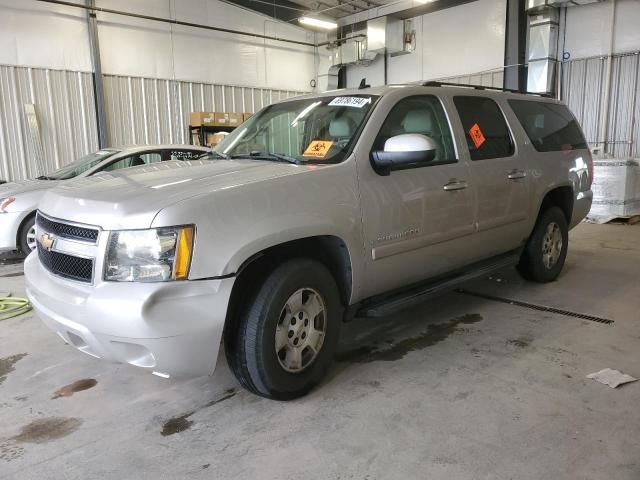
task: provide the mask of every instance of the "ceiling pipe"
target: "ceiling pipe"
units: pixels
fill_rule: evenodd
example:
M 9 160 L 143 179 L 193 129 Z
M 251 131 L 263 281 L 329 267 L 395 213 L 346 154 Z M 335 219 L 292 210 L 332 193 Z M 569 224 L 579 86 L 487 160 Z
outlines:
M 282 42 L 312 47 L 317 47 L 314 43 L 286 39 L 281 37 L 264 35 L 244 32 L 235 30 L 188 22 L 166 18 L 133 13 L 120 10 L 98 7 L 92 7 L 62 0 L 35 0 L 39 2 L 78 8 L 97 12 L 113 14 L 152 21 L 203 29 L 224 33 L 240 35 L 249 37 Z

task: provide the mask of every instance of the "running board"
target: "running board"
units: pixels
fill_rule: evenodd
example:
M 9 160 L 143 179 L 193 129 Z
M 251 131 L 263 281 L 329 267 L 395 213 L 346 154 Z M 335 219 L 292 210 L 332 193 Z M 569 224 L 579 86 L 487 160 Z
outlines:
M 455 289 L 465 283 L 490 274 L 495 271 L 516 265 L 519 261 L 521 250 L 517 250 L 471 265 L 463 270 L 449 274 L 385 294 L 379 295 L 363 301 L 356 310 L 355 317 L 381 317 L 389 315 L 421 303 L 438 294 Z

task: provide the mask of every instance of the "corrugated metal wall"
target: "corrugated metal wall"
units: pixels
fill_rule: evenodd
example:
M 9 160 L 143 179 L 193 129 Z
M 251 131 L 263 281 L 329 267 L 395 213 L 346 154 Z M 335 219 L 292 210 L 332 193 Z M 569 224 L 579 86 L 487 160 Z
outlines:
M 437 79 L 443 81 L 460 84 L 479 85 L 490 87 L 503 88 L 504 84 L 504 69 L 499 69 L 457 76 Z
M 54 170 L 98 148 L 92 73 L 9 66 L 0 66 L 0 178 L 9 181 L 35 177 Z M 189 143 L 188 130 L 190 111 L 220 111 L 253 113 L 270 103 L 304 93 L 300 92 L 145 78 L 104 75 L 108 141 L 109 145 L 173 143 Z M 24 108 L 24 104 L 35 104 L 44 156 L 41 163 L 31 142 Z
M 246 113 L 254 113 L 268 104 L 305 93 L 290 91 L 232 86 L 158 79 L 105 75 L 104 82 L 109 145 L 121 145 L 155 143 L 189 143 L 188 133 L 189 115 L 191 111 L 212 111 Z
M 0 179 L 15 180 L 37 176 L 57 168 L 97 148 L 97 138 L 92 76 L 88 73 L 0 65 Z M 298 92 L 135 77 L 104 75 L 108 138 L 110 145 L 169 143 L 188 143 L 188 120 L 190 111 L 255 112 L 264 106 L 279 100 L 302 94 Z M 578 117 L 591 147 L 604 147 L 606 152 L 617 158 L 640 157 L 640 131 L 637 120 L 640 116 L 640 51 L 613 56 L 612 63 L 607 139 L 599 138 L 600 119 L 604 111 L 607 57 L 601 57 L 570 60 L 561 64 L 561 97 Z M 499 87 L 503 86 L 503 70 L 496 70 L 442 79 L 447 81 Z M 24 105 L 34 103 L 39 121 L 44 158 L 41 164 L 30 141 Z
M 90 73 L 31 68 L 0 65 L 0 179 L 15 180 L 37 176 L 57 168 L 90 151 L 97 149 L 96 120 L 92 78 Z M 40 159 L 30 139 L 27 121 L 24 104 L 34 104 L 38 121 L 44 159 Z
M 605 115 L 607 62 L 608 57 L 598 57 L 572 60 L 561 63 L 561 99 L 567 103 L 582 125 L 587 140 L 592 148 L 599 148 L 613 157 L 618 158 L 640 157 L 640 133 L 637 122 L 640 115 L 640 102 L 636 101 L 640 93 L 640 85 L 639 72 L 640 52 L 632 52 L 613 56 L 609 94 L 609 109 L 607 117 L 608 128 L 606 138 L 601 138 L 600 127 L 602 115 Z

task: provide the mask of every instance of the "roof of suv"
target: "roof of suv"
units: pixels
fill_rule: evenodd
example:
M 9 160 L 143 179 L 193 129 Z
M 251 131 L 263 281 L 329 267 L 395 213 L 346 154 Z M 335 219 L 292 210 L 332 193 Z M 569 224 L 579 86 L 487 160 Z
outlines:
M 415 83 L 399 84 L 361 88 L 338 89 L 296 97 L 289 98 L 284 101 L 340 95 L 365 95 L 369 94 L 382 96 L 400 88 L 420 88 L 424 89 L 430 93 L 450 93 L 479 94 L 489 96 L 505 96 L 515 98 L 529 98 L 551 102 L 558 103 L 558 100 L 545 94 L 539 94 L 532 92 L 520 92 L 485 86 L 434 82 L 419 82 Z

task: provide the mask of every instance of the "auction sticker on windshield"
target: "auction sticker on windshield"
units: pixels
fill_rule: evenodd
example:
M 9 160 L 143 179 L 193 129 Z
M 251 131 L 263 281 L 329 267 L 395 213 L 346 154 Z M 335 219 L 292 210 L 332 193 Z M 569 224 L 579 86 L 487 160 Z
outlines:
M 345 106 L 350 107 L 361 108 L 368 104 L 372 101 L 371 97 L 353 97 L 346 96 L 342 97 L 336 97 L 327 105 L 332 106 Z
M 316 140 L 311 142 L 305 151 L 304 150 L 303 156 L 309 157 L 324 158 L 327 154 L 334 142 L 332 141 Z

